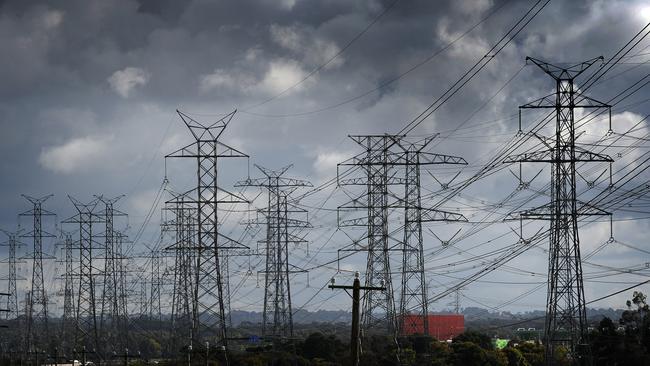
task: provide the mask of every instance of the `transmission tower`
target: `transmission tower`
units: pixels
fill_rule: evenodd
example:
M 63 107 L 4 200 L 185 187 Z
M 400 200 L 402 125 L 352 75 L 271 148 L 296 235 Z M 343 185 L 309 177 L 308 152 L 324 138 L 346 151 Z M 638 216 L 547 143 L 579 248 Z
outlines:
M 33 250 L 30 257 L 33 263 L 32 270 L 31 288 L 26 316 L 27 320 L 26 335 L 26 346 L 25 351 L 29 353 L 43 350 L 51 340 L 49 336 L 48 317 L 48 299 L 45 285 L 43 269 L 43 259 L 51 259 L 51 256 L 44 256 L 43 249 L 43 238 L 50 238 L 55 236 L 43 230 L 43 216 L 55 216 L 55 214 L 42 208 L 44 202 L 53 195 L 45 196 L 41 198 L 36 198 L 23 195 L 33 206 L 32 209 L 20 214 L 20 216 L 32 218 L 32 231 L 21 235 L 21 237 L 28 237 L 33 239 Z
M 402 245 L 402 258 L 401 291 L 398 322 L 400 331 L 404 334 L 413 334 L 418 333 L 429 334 L 427 284 L 424 271 L 424 253 L 422 229 L 422 224 L 426 222 L 437 222 L 468 221 L 462 214 L 444 211 L 423 207 L 421 195 L 421 167 L 445 164 L 456 164 L 467 165 L 466 161 L 460 157 L 433 153 L 425 150 L 437 135 L 433 135 L 416 142 L 409 142 L 401 138 L 395 138 L 395 147 L 400 149 L 399 154 L 403 158 L 393 161 L 393 165 L 403 165 L 405 176 L 403 184 L 405 188 L 403 201 L 392 207 L 399 207 L 404 209 L 404 237 Z
M 162 320 L 161 293 L 162 282 L 161 273 L 162 262 L 159 250 L 151 250 L 150 255 L 150 267 L 151 265 L 150 277 L 149 318 L 151 319 Z
M 102 274 L 103 284 L 101 302 L 100 325 L 100 333 L 105 345 L 119 350 L 124 348 L 122 333 L 125 327 L 126 315 L 123 311 L 126 306 L 120 303 L 124 300 L 124 296 L 121 292 L 120 281 L 123 272 L 121 252 L 118 247 L 114 226 L 116 217 L 124 217 L 126 214 L 114 208 L 114 204 L 124 196 L 119 196 L 112 199 L 108 199 L 97 196 L 95 197 L 103 204 L 104 209 L 97 214 L 103 217 L 104 225 L 104 269 Z
M 337 178 L 339 186 L 358 186 L 366 188 L 361 195 L 350 197 L 350 202 L 339 207 L 338 227 L 362 227 L 366 229 L 365 236 L 354 243 L 353 251 L 367 251 L 367 259 L 365 287 L 385 287 L 385 291 L 367 293 L 363 301 L 361 317 L 362 336 L 370 332 L 382 329 L 395 336 L 397 335 L 397 323 L 391 272 L 389 251 L 394 249 L 389 246 L 388 212 L 389 206 L 389 185 L 403 185 L 404 179 L 395 176 L 396 172 L 393 167 L 403 156 L 391 151 L 397 141 L 404 136 L 385 135 L 361 135 L 349 136 L 352 140 L 363 148 L 363 152 L 337 165 Z M 357 177 L 349 177 L 360 167 L 363 176 Z M 361 217 L 346 218 L 355 212 L 366 212 Z M 360 244 L 363 239 L 367 240 L 366 246 Z M 343 172 L 340 167 L 347 167 Z
M 30 301 L 31 297 L 30 290 L 26 290 L 25 293 L 25 297 L 23 301 L 24 306 L 23 313 L 26 314 L 29 312 L 30 306 Z M 26 336 L 26 334 L 24 331 L 22 335 L 23 336 L 24 340 Z
M 174 252 L 174 259 L 171 325 L 172 325 L 171 349 L 178 350 L 181 345 L 181 340 L 185 335 L 187 330 L 191 329 L 192 311 L 192 294 L 194 274 L 193 268 L 194 258 L 193 254 L 196 223 L 196 209 L 193 205 L 185 204 L 182 197 L 172 193 L 173 199 L 166 203 L 165 210 L 171 214 L 173 218 L 163 221 L 163 231 L 173 233 L 173 244 L 164 249 Z
M 63 293 L 64 301 L 62 323 L 62 341 L 65 347 L 66 354 L 72 349 L 72 345 L 70 341 L 74 336 L 75 313 L 74 296 L 74 285 L 75 271 L 73 265 L 74 257 L 73 253 L 74 247 L 73 233 L 63 232 L 64 240 L 64 285 Z
M 115 264 L 118 269 L 117 285 L 118 305 L 122 308 L 117 312 L 121 315 L 122 325 L 124 327 L 121 331 L 123 343 L 128 343 L 128 310 L 127 298 L 128 299 L 126 280 L 127 278 L 127 259 L 124 254 L 124 244 L 127 240 L 128 236 L 122 232 L 116 230 L 114 233 L 114 239 L 116 262 Z
M 457 288 L 453 293 L 453 297 L 451 301 L 446 305 L 451 306 L 452 310 L 455 314 L 460 314 L 461 312 L 461 302 L 462 288 Z
M 93 249 L 97 249 L 97 244 L 94 238 L 93 229 L 94 224 L 103 223 L 105 218 L 95 212 L 100 199 L 96 198 L 87 204 L 83 204 L 69 195 L 71 201 L 78 213 L 62 223 L 78 225 L 79 240 L 75 244 L 79 252 L 78 261 L 78 287 L 76 297 L 75 332 L 75 349 L 99 350 L 99 331 L 97 319 L 95 285 L 94 260 Z
M 197 187 L 184 194 L 184 203 L 192 203 L 196 205 L 197 221 L 197 240 L 194 248 L 196 261 L 192 306 L 192 339 L 196 344 L 203 338 L 216 337 L 218 343 L 227 348 L 227 329 L 224 302 L 223 283 L 229 279 L 222 278 L 221 251 L 230 248 L 239 248 L 243 246 L 219 232 L 218 205 L 225 203 L 246 203 L 245 199 L 218 186 L 218 162 L 220 158 L 248 157 L 249 156 L 219 141 L 221 135 L 230 122 L 236 111 L 232 112 L 215 122 L 205 125 L 177 110 L 182 121 L 190 131 L 196 141 L 166 156 L 166 158 L 191 158 L 197 160 Z
M 25 245 L 18 240 L 19 232 L 9 232 L 2 230 L 7 237 L 7 240 L 0 245 L 8 247 L 8 257 L 1 262 L 7 263 L 8 270 L 7 277 L 2 278 L 8 282 L 7 293 L 8 294 L 6 306 L 5 319 L 14 319 L 18 318 L 19 309 L 18 306 L 18 302 L 17 281 L 21 280 L 25 280 L 25 278 L 17 276 L 17 263 L 25 263 L 16 257 L 16 253 L 18 248 Z
M 540 139 L 546 148 L 544 150 L 512 156 L 505 159 L 504 163 L 523 162 L 542 162 L 551 164 L 551 202 L 542 206 L 521 212 L 517 216 L 521 219 L 541 219 L 550 221 L 550 239 L 547 301 L 545 327 L 545 358 L 547 366 L 555 364 L 555 357 L 558 346 L 566 347 L 575 364 L 591 364 L 591 359 L 587 336 L 586 310 L 583 283 L 583 278 L 577 221 L 579 216 L 592 215 L 609 215 L 606 212 L 576 199 L 576 162 L 612 162 L 611 157 L 591 152 L 576 145 L 576 137 L 574 121 L 574 108 L 611 108 L 610 106 L 583 95 L 575 88 L 574 79 L 603 57 L 600 57 L 567 67 L 556 66 L 533 58 L 525 59 L 536 65 L 555 80 L 556 88 L 554 93 L 519 107 L 523 109 L 534 109 L 541 108 L 554 109 L 556 114 L 555 135 L 553 139 Z
M 290 217 L 290 215 L 304 214 L 306 211 L 290 203 L 288 198 L 291 193 L 300 187 L 312 187 L 312 184 L 306 181 L 282 176 L 292 166 L 290 165 L 278 170 L 271 170 L 255 165 L 265 177 L 249 179 L 239 182 L 234 186 L 245 187 L 262 187 L 268 193 L 268 206 L 260 211 L 265 217 L 264 222 L 258 222 L 266 225 L 266 237 L 264 241 L 266 248 L 266 268 L 263 272 L 265 279 L 265 287 L 262 332 L 264 338 L 276 341 L 291 339 L 293 335 L 293 327 L 290 282 L 290 273 L 306 272 L 289 263 L 289 244 L 306 242 L 304 238 L 294 233 L 311 227 L 308 221 Z
M 149 301 L 147 293 L 147 285 L 148 285 L 145 277 L 144 276 L 144 272 L 140 283 L 139 301 L 140 311 L 139 309 L 140 317 L 141 319 L 145 319 L 148 315 L 149 314 L 148 309 L 148 301 Z

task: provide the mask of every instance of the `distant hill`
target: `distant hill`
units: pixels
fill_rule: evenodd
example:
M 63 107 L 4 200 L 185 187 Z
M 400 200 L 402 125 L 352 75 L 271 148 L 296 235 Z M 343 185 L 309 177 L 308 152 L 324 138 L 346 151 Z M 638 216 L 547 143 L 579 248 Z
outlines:
M 482 320 L 500 320 L 523 319 L 543 317 L 545 311 L 536 310 L 525 312 L 514 313 L 506 311 L 500 312 L 493 311 L 477 307 L 467 307 L 461 311 L 467 321 Z M 344 311 L 335 311 L 321 310 L 314 312 L 303 310 L 298 310 L 293 317 L 294 323 L 299 324 L 324 323 L 351 323 L 351 313 Z M 231 313 L 232 325 L 237 326 L 244 322 L 256 324 L 262 322 L 262 312 L 240 311 L 236 310 Z M 622 309 L 602 308 L 587 308 L 587 314 L 588 318 L 599 318 L 608 317 L 615 321 L 619 319 L 623 311 Z M 449 314 L 452 312 L 447 311 L 443 311 L 439 314 Z
M 335 311 L 321 310 L 314 312 L 303 310 L 298 310 L 293 316 L 294 323 L 299 324 L 324 323 L 351 323 L 351 313 L 344 311 Z M 231 314 L 231 318 L 233 326 L 237 326 L 243 322 L 256 323 L 262 323 L 262 312 L 254 312 L 233 310 Z

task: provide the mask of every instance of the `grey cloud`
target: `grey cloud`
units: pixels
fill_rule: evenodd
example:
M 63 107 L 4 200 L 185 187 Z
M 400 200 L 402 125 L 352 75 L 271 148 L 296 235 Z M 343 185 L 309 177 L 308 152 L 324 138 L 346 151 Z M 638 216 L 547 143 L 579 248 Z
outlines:
M 162 181 L 165 150 L 189 142 L 189 136 L 173 112 L 177 107 L 205 121 L 239 107 L 239 111 L 223 137 L 251 155 L 254 161 L 275 168 L 294 161 L 293 176 L 334 176 L 335 168 L 328 160 L 328 171 L 319 168 L 318 159 L 358 151 L 346 134 L 395 132 L 427 106 L 485 52 L 484 46 L 494 43 L 532 3 L 513 0 L 463 40 L 407 76 L 374 93 L 337 108 L 298 117 L 261 117 L 250 113 L 282 115 L 315 110 L 352 98 L 393 78 L 429 56 L 473 25 L 500 1 L 401 1 L 342 55 L 340 64 L 323 70 L 300 87 L 260 107 L 248 109 L 282 88 L 264 88 L 264 80 L 275 63 L 292 65 L 304 74 L 314 69 L 325 57 L 312 47 L 320 41 L 340 48 L 393 1 L 298 1 L 290 8 L 277 1 L 253 0 L 229 1 L 152 1 L 57 1 L 0 1 L 0 42 L 3 46 L 0 71 L 0 155 L 9 158 L 1 159 L 0 197 L 6 204 L 0 214 L 0 228 L 15 225 L 15 213 L 25 208 L 18 193 L 56 193 L 51 208 L 66 217 L 72 210 L 64 194 L 88 198 L 97 193 L 112 195 L 131 193 L 124 204 L 140 214 L 142 205 Z M 462 91 L 421 126 L 415 133 L 448 131 L 467 118 L 500 88 L 523 64 L 527 55 L 558 61 L 577 61 L 603 54 L 608 57 L 642 27 L 643 21 L 634 11 L 642 2 L 552 2 L 498 58 Z M 528 66 L 492 102 L 472 119 L 468 126 L 514 115 L 518 105 L 553 89 L 552 82 L 538 70 Z M 436 150 L 464 156 L 471 162 L 478 162 L 499 145 L 485 140 L 502 141 L 516 131 L 516 120 L 508 119 L 440 142 Z M 74 168 L 73 160 L 49 170 L 47 152 L 58 151 L 60 157 L 76 142 L 97 140 L 107 145 L 95 154 L 96 163 L 66 174 L 62 170 Z M 146 70 L 148 78 L 124 98 L 114 92 L 107 79 L 128 67 Z M 508 172 L 466 192 L 495 202 L 517 186 Z M 594 98 L 606 99 L 647 72 L 647 67 L 640 67 L 592 89 Z M 185 189 L 192 182 L 191 169 L 181 162 L 168 166 L 170 178 Z M 293 30 L 300 40 L 294 47 L 282 46 L 273 35 L 272 28 Z M 224 179 L 231 181 L 246 174 L 245 164 L 228 163 Z M 649 110 L 644 104 L 633 109 L 641 116 Z M 527 257 L 537 265 L 541 251 Z M 462 245 L 468 247 L 482 238 L 470 238 Z M 637 227 L 647 231 L 647 222 L 641 221 Z M 429 180 L 426 187 L 433 190 L 437 185 Z M 451 179 L 453 175 L 444 170 L 439 173 Z M 135 227 L 143 218 L 131 218 Z M 621 65 L 618 72 L 634 65 Z M 498 228 L 488 232 L 497 236 Z

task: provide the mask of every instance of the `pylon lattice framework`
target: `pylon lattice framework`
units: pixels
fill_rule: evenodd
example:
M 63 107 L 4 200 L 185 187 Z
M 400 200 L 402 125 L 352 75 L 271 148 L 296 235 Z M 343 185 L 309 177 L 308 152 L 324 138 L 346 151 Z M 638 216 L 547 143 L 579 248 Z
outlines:
M 120 231 L 114 231 L 115 239 L 114 237 L 115 253 L 117 253 L 117 265 L 120 270 L 118 273 L 118 288 L 117 292 L 120 297 L 117 304 L 123 308 L 119 312 L 122 321 L 124 321 L 123 326 L 125 327 L 122 334 L 123 336 L 123 342 L 128 342 L 128 329 L 127 324 L 129 315 L 127 310 L 128 308 L 127 300 L 128 298 L 126 281 L 127 279 L 127 267 L 128 263 L 127 259 L 124 255 L 124 244 L 127 240 L 128 236 Z
M 219 138 L 231 120 L 236 111 L 230 113 L 216 122 L 206 126 L 177 110 L 180 117 L 195 139 L 194 142 L 166 156 L 166 158 L 192 158 L 197 160 L 197 188 L 184 193 L 182 202 L 195 204 L 197 211 L 197 240 L 194 248 L 196 261 L 192 305 L 192 338 L 196 343 L 203 337 L 215 337 L 220 344 L 227 347 L 226 317 L 224 303 L 223 282 L 229 280 L 222 278 L 221 254 L 223 250 L 246 247 L 219 232 L 218 205 L 225 203 L 247 203 L 245 199 L 218 186 L 218 174 L 217 163 L 220 158 L 249 157 L 245 154 L 219 141 Z
M 396 336 L 401 331 L 406 333 L 416 331 L 428 332 L 428 313 L 426 284 L 423 262 L 422 222 L 435 221 L 467 221 L 462 214 L 422 207 L 420 189 L 421 165 L 452 164 L 466 164 L 465 160 L 459 157 L 428 152 L 424 150 L 436 135 L 431 136 L 417 142 L 408 142 L 403 135 L 384 135 L 349 136 L 366 151 L 338 165 L 351 168 L 338 172 L 338 185 L 343 186 L 361 186 L 366 188 L 360 196 L 350 196 L 350 202 L 339 207 L 339 227 L 366 227 L 366 235 L 354 243 L 354 251 L 367 251 L 366 286 L 386 286 L 386 291 L 379 293 L 368 293 L 364 299 L 362 314 L 362 328 L 364 333 L 382 328 Z M 401 240 L 402 264 L 399 316 L 395 313 L 395 304 L 390 265 L 390 251 L 395 249 L 389 246 L 388 208 L 403 208 L 405 217 L 403 242 Z M 389 197 L 399 197 L 389 191 L 388 186 L 405 186 L 404 197 L 389 203 Z M 360 210 L 365 210 L 366 216 L 351 218 L 341 217 Z M 355 167 L 361 167 L 363 176 L 348 178 Z M 398 177 L 397 167 L 404 167 L 404 177 Z M 365 238 L 367 245 L 357 245 Z
M 367 260 L 365 286 L 370 287 L 384 286 L 386 290 L 380 293 L 370 292 L 364 297 L 361 316 L 361 324 L 362 334 L 367 333 L 372 330 L 384 329 L 396 336 L 397 324 L 389 256 L 388 211 L 389 205 L 388 185 L 403 184 L 403 179 L 394 176 L 395 172 L 390 168 L 391 164 L 396 157 L 389 150 L 401 136 L 381 135 L 365 135 L 361 136 L 350 136 L 352 140 L 363 148 L 364 152 L 337 165 L 337 171 L 342 166 L 349 166 L 353 169 L 359 166 L 362 168 L 363 177 L 345 178 L 351 173 L 348 169 L 343 173 L 337 172 L 338 186 L 360 186 L 365 187 L 365 191 L 359 196 L 352 197 L 350 202 L 339 207 L 338 222 L 339 227 L 366 227 L 366 235 L 357 242 L 367 239 L 367 246 L 361 246 L 358 250 L 367 252 Z M 349 219 L 342 219 L 342 215 L 365 209 L 366 215 Z
M 29 292 L 26 317 L 27 321 L 26 335 L 25 339 L 26 343 L 25 352 L 30 353 L 35 352 L 47 347 L 46 343 L 50 341 L 48 321 L 48 299 L 44 282 L 43 265 L 43 260 L 52 258 L 50 255 L 46 259 L 43 252 L 43 239 L 55 237 L 56 236 L 43 230 L 43 216 L 54 216 L 55 214 L 42 208 L 44 202 L 53 195 L 49 195 L 41 198 L 36 198 L 23 195 L 33 206 L 31 210 L 21 213 L 20 216 L 27 217 L 31 217 L 33 221 L 32 231 L 21 235 L 21 237 L 28 237 L 33 239 L 33 250 L 31 254 L 32 268 L 31 290 Z
M 63 291 L 64 303 L 62 325 L 62 339 L 64 346 L 65 352 L 69 352 L 72 347 L 70 340 L 74 338 L 75 311 L 74 296 L 75 274 L 73 264 L 74 257 L 73 253 L 74 245 L 73 233 L 63 232 L 64 258 L 64 287 Z
M 62 223 L 78 225 L 79 240 L 75 244 L 79 252 L 77 277 L 78 275 L 78 285 L 76 297 L 75 332 L 75 349 L 84 349 L 99 351 L 99 330 L 97 322 L 96 296 L 95 289 L 94 257 L 93 250 L 98 247 L 93 235 L 93 224 L 104 223 L 104 218 L 95 211 L 100 200 L 96 198 L 89 203 L 84 204 L 69 196 L 70 200 L 78 213 Z
M 174 243 L 164 249 L 173 252 L 174 256 L 172 303 L 172 314 L 171 318 L 172 324 L 172 349 L 179 349 L 184 332 L 191 328 L 192 310 L 192 294 L 194 274 L 194 243 L 196 223 L 196 208 L 183 202 L 183 197 L 172 193 L 173 197 L 166 205 L 165 210 L 172 215 L 172 218 L 165 221 L 163 230 L 167 232 L 172 231 Z
M 102 275 L 103 282 L 101 303 L 100 320 L 100 333 L 105 345 L 118 350 L 123 349 L 125 345 L 123 336 L 126 330 L 127 315 L 125 311 L 126 308 L 124 291 L 120 283 L 124 270 L 121 250 L 114 226 L 116 217 L 122 217 L 127 215 L 120 211 L 115 209 L 114 204 L 123 196 L 119 196 L 112 199 L 108 199 L 101 197 L 96 197 L 104 204 L 104 211 L 97 214 L 103 216 L 104 226 L 104 269 Z
M 7 241 L 0 245 L 8 247 L 8 257 L 2 262 L 7 263 L 8 270 L 7 277 L 2 279 L 7 281 L 7 297 L 5 319 L 14 319 L 18 317 L 18 304 L 17 281 L 25 279 L 17 276 L 17 263 L 25 263 L 21 260 L 17 259 L 16 252 L 17 254 L 17 248 L 24 245 L 23 243 L 18 240 L 19 233 L 3 231 L 7 237 Z
M 265 281 L 262 332 L 264 338 L 276 341 L 293 338 L 293 325 L 290 280 L 290 274 L 307 272 L 291 264 L 289 260 L 289 243 L 305 243 L 305 238 L 296 233 L 311 227 L 308 221 L 288 216 L 300 214 L 307 214 L 305 210 L 290 204 L 288 198 L 293 191 L 300 187 L 312 187 L 311 183 L 299 179 L 283 177 L 291 165 L 285 167 L 279 170 L 271 170 L 255 165 L 263 173 L 264 177 L 239 182 L 234 186 L 245 187 L 263 187 L 268 193 L 268 204 L 266 208 L 258 211 L 266 217 L 263 221 L 257 220 L 256 223 L 266 225 L 266 239 L 262 241 L 265 245 L 266 267 L 263 272 Z
M 544 342 L 546 365 L 553 365 L 558 346 L 567 347 L 571 356 L 576 364 L 587 364 L 591 363 L 587 335 L 586 308 L 584 295 L 583 278 L 577 220 L 579 216 L 594 215 L 608 215 L 607 212 L 577 200 L 576 195 L 576 162 L 613 162 L 610 157 L 589 151 L 576 145 L 574 118 L 574 108 L 612 108 L 610 106 L 583 95 L 575 89 L 574 79 L 603 57 L 600 57 L 568 67 L 560 67 L 532 58 L 526 58 L 540 68 L 556 81 L 556 91 L 552 94 L 521 106 L 521 109 L 547 108 L 555 110 L 556 116 L 554 141 L 551 143 L 541 140 L 547 148 L 544 150 L 512 156 L 505 159 L 504 163 L 523 162 L 542 162 L 551 164 L 551 202 L 540 207 L 527 210 L 516 215 L 521 219 L 541 219 L 550 221 L 550 238 L 547 299 Z
M 138 302 L 139 306 L 139 315 L 141 319 L 145 319 L 148 317 L 149 313 L 148 309 L 149 305 L 149 299 L 147 289 L 148 282 L 146 277 L 146 270 L 144 267 L 140 269 L 143 273 L 142 277 L 139 283 L 140 285 L 140 290 L 138 294 L 139 296 Z
M 462 214 L 433 209 L 423 207 L 421 195 L 421 167 L 445 164 L 454 164 L 467 165 L 466 161 L 460 157 L 433 153 L 425 150 L 437 135 L 433 135 L 416 142 L 409 142 L 404 139 L 395 139 L 396 147 L 402 150 L 397 155 L 402 155 L 402 159 L 396 160 L 393 164 L 401 164 L 404 168 L 404 198 L 400 205 L 404 210 L 404 236 L 402 244 L 402 262 L 399 315 L 398 319 L 399 329 L 402 334 L 429 334 L 427 284 L 424 269 L 424 253 L 422 225 L 426 222 L 446 221 L 468 221 Z
M 149 318 L 154 319 L 159 321 L 162 320 L 161 288 L 163 284 L 161 274 L 161 267 L 163 263 L 160 252 L 157 250 L 152 250 L 150 253 L 150 264 L 151 268 L 150 275 L 149 307 Z

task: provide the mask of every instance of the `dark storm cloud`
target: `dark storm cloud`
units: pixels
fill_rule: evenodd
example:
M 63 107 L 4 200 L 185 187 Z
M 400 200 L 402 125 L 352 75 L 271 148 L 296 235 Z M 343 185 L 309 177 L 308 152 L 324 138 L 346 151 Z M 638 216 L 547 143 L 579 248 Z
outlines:
M 72 210 L 64 195 L 70 193 L 84 200 L 99 192 L 111 195 L 130 193 L 124 203 L 136 227 L 145 215 L 163 175 L 162 155 L 187 142 L 189 137 L 174 115 L 175 107 L 196 114 L 196 119 L 209 119 L 237 108 L 241 109 L 226 133 L 226 140 L 250 154 L 256 162 L 276 167 L 295 162 L 294 176 L 311 176 L 316 182 L 335 175 L 335 164 L 358 150 L 345 137 L 347 133 L 396 132 L 458 78 L 532 5 L 532 1 L 508 1 L 499 11 L 448 50 L 400 80 L 343 106 L 299 117 L 261 117 L 250 113 L 281 115 L 317 110 L 353 98 L 394 78 L 449 44 L 494 9 L 502 1 L 400 1 L 336 60 L 304 83 L 265 105 L 247 110 L 251 106 L 284 91 L 337 52 L 393 1 L 321 1 L 294 0 L 189 1 L 121 0 L 31 1 L 0 1 L 0 43 L 2 47 L 0 78 L 0 159 L 0 197 L 6 205 L 0 214 L 0 227 L 10 228 L 15 222 L 15 213 L 25 208 L 18 193 L 57 193 L 51 208 L 67 218 Z M 520 69 L 528 55 L 555 61 L 578 61 L 601 55 L 610 56 L 648 21 L 640 16 L 643 2 L 623 1 L 554 1 L 470 84 L 418 129 L 418 133 L 448 130 L 467 118 Z M 516 106 L 551 91 L 553 83 L 539 71 L 528 67 L 471 121 L 478 122 L 506 117 L 516 112 Z M 469 140 L 447 140 L 437 148 L 476 161 L 498 145 L 482 144 Z M 642 67 L 593 90 L 595 97 L 604 100 L 648 71 Z M 501 198 L 513 182 L 509 175 L 486 183 L 476 194 Z M 516 122 L 511 119 L 482 134 L 515 132 Z M 179 185 L 191 183 L 192 176 L 177 180 Z M 243 168 L 231 174 L 245 175 Z M 644 106 L 634 111 L 643 115 Z

